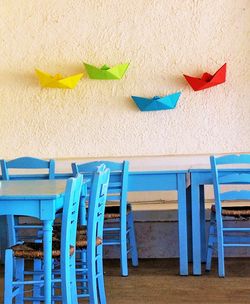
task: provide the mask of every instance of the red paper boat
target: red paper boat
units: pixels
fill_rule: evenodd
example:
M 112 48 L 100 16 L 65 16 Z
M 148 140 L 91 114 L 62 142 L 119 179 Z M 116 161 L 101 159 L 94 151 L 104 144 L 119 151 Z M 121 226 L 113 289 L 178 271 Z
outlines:
M 189 84 L 193 89 L 195 91 L 206 89 L 220 84 L 225 82 L 226 78 L 226 63 L 213 75 L 212 75 L 208 73 L 204 73 L 201 78 L 192 77 L 187 75 L 184 75 L 185 78 Z

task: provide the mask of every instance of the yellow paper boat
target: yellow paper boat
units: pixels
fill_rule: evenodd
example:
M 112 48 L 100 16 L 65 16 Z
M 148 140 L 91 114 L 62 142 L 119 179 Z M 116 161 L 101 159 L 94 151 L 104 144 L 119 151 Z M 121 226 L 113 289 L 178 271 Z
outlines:
M 37 69 L 35 69 L 37 76 L 38 76 L 41 87 L 56 88 L 69 89 L 73 89 L 77 84 L 82 77 L 83 75 L 83 73 L 74 75 L 64 78 L 63 77 L 61 74 L 57 74 L 54 76 Z

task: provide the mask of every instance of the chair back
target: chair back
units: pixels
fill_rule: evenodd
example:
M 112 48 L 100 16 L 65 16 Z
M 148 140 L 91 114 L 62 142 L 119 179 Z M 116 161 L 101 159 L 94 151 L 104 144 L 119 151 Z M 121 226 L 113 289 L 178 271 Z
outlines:
M 41 159 L 30 157 L 21 157 L 9 161 L 3 160 L 1 160 L 1 164 L 2 178 L 3 180 L 18 179 L 16 178 L 25 179 L 32 179 L 36 178 L 43 179 L 54 179 L 55 177 L 55 161 L 53 160 L 48 160 L 48 161 Z M 32 176 L 31 176 L 27 174 L 23 174 L 16 176 L 10 175 L 10 169 L 14 169 L 16 172 L 16 169 L 31 169 L 35 170 L 44 169 L 49 173 L 43 174 L 35 174 L 37 175 L 32 174 Z
M 79 174 L 76 178 L 69 178 L 67 181 L 64 200 L 62 217 L 61 234 L 61 249 L 62 261 L 65 260 L 69 262 L 69 256 L 70 248 L 75 248 L 76 240 L 77 225 L 79 205 L 81 193 L 83 188 L 83 176 Z
M 228 155 L 219 157 L 211 156 L 210 159 L 211 169 L 213 181 L 215 201 L 216 208 L 216 212 L 221 212 L 221 203 L 224 201 L 243 201 L 250 200 L 250 190 L 238 190 L 239 185 L 250 185 L 250 154 L 242 154 L 240 155 Z M 230 191 L 222 191 L 221 185 L 230 185 Z
M 96 167 L 104 164 L 110 171 L 110 176 L 107 197 L 107 202 L 119 202 L 120 206 L 120 210 L 121 216 L 126 216 L 127 208 L 127 201 L 128 179 L 128 174 L 129 162 L 127 161 L 120 162 L 102 161 L 96 161 L 92 162 L 80 164 L 73 163 L 72 166 L 73 175 L 75 176 L 80 173 L 84 174 L 84 178 L 89 178 L 92 182 L 88 184 L 88 191 L 90 196 L 91 185 L 93 181 L 93 173 L 96 171 Z
M 103 239 L 103 230 L 104 222 L 105 206 L 109 184 L 110 169 L 106 168 L 104 164 L 103 165 L 98 166 L 96 171 L 93 174 L 91 189 L 89 200 L 88 220 L 87 229 L 87 238 L 88 242 L 87 249 L 87 255 L 92 257 L 95 255 L 96 245 L 96 238 Z

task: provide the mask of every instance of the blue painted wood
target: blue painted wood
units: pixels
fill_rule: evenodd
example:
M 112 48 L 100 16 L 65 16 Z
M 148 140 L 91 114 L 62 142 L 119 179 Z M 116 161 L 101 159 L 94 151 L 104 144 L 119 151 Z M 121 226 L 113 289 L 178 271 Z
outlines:
M 34 169 L 45 169 L 45 171 L 49 173 L 43 175 L 43 179 L 54 179 L 55 175 L 55 163 L 53 159 L 48 161 L 36 158 L 30 157 L 21 157 L 9 161 L 3 160 L 0 161 L 1 165 L 2 176 L 3 180 L 11 180 L 16 178 L 11 174 L 12 168 L 16 171 L 21 169 L 23 172 L 23 169 L 28 169 L 34 171 Z M 23 236 L 18 232 L 22 231 L 19 229 L 32 229 L 36 231 L 40 227 L 37 225 L 31 225 L 27 226 L 19 224 L 19 217 L 7 216 L 7 224 L 8 230 L 9 246 L 16 244 L 18 240 L 19 241 L 23 240 Z M 37 236 L 31 236 L 27 238 L 31 240 Z M 25 173 L 20 176 L 25 177 Z
M 0 160 L 1 164 L 2 178 L 5 180 L 11 179 L 12 177 L 10 174 L 10 169 L 48 169 L 48 174 L 47 178 L 52 179 L 54 179 L 55 175 L 55 162 L 54 160 L 50 160 L 48 161 L 36 158 L 30 157 L 21 157 L 16 159 L 8 161 L 4 160 Z
M 228 165 L 235 166 L 235 164 L 250 164 L 250 155 L 228 155 L 223 157 L 219 157 L 211 156 L 210 158 L 211 168 L 213 180 L 213 184 L 215 200 L 215 206 L 216 214 L 215 218 L 216 228 L 216 241 L 212 235 L 214 242 L 214 247 L 217 243 L 218 259 L 218 273 L 220 277 L 225 277 L 224 252 L 224 247 L 228 247 L 230 245 L 225 243 L 224 236 L 225 231 L 223 226 L 222 205 L 222 201 L 241 200 L 250 200 L 250 191 L 245 190 L 239 191 L 234 191 L 235 185 L 244 184 L 250 184 L 250 174 L 229 174 L 227 179 L 225 174 L 223 177 L 219 177 L 219 173 L 220 165 Z M 230 183 L 232 191 L 222 192 L 220 185 L 223 184 L 223 180 L 226 184 Z M 239 235 L 237 244 L 231 244 L 232 247 L 237 246 L 241 243 L 244 236 Z M 234 228 L 234 232 L 240 232 L 239 228 Z M 246 246 L 246 244 L 242 244 L 242 246 Z
M 163 171 L 130 171 L 128 174 L 128 192 L 149 191 L 177 191 L 178 193 L 182 190 L 177 182 L 179 175 L 183 176 L 187 174 L 189 170 L 165 170 Z M 197 174 L 200 184 L 211 184 L 211 171 L 208 169 L 193 169 L 189 171 L 193 174 Z M 27 176 L 14 175 L 15 180 L 26 179 L 40 179 L 45 177 L 47 175 L 41 174 L 36 176 L 31 174 Z M 74 175 L 71 173 L 58 173 L 54 175 L 56 180 L 66 179 Z M 179 228 L 179 232 L 183 237 L 179 238 L 182 242 L 187 236 L 187 229 L 182 225 L 178 222 Z M 197 233 L 192 232 L 192 239 L 194 239 L 193 248 L 197 242 L 200 249 L 198 238 L 199 238 L 199 233 L 196 229 Z M 194 206 L 197 206 L 199 199 L 199 193 L 195 201 L 193 198 L 193 193 L 192 194 L 192 210 L 194 210 Z M 185 263 L 181 261 L 186 261 L 185 252 L 180 252 L 180 264 Z M 199 257 L 194 259 L 194 264 L 199 264 Z M 196 225 L 192 227 L 196 227 L 200 224 L 200 219 L 196 220 Z M 192 212 L 192 220 L 193 226 L 194 224 L 194 218 L 196 218 Z M 183 274 L 180 268 L 180 274 L 182 275 L 186 274 L 186 270 Z M 116 174 L 113 174 L 111 178 L 115 178 Z M 186 264 L 185 269 L 188 269 L 188 264 Z M 193 255 L 197 255 L 196 254 L 193 249 Z M 182 206 L 177 206 L 179 210 Z M 86 179 L 89 176 L 85 176 Z M 193 192 L 193 186 L 191 191 Z M 181 246 L 185 247 L 185 244 Z
M 106 233 L 107 229 L 105 224 L 104 233 L 104 245 L 116 245 L 114 246 L 120 245 L 121 276 L 128 276 L 128 252 L 131 252 L 132 264 L 134 266 L 138 266 L 138 257 L 135 234 L 131 237 L 132 230 L 134 233 L 134 222 L 130 222 L 133 217 L 134 216 L 130 216 L 130 221 L 128 220 L 129 214 L 133 212 L 132 207 L 128 210 L 127 205 L 128 179 L 128 174 L 129 162 L 127 161 L 120 162 L 100 161 L 96 161 L 94 162 L 79 164 L 73 163 L 72 166 L 73 175 L 81 173 L 86 177 L 90 177 L 95 171 L 97 167 L 103 164 L 110 169 L 110 178 L 108 190 L 108 202 L 114 202 L 119 205 L 120 209 L 120 216 L 119 221 L 112 221 L 112 229 L 108 228 L 108 236 Z M 129 233 L 127 222 L 132 228 Z M 111 220 L 107 220 L 107 225 L 109 228 L 110 221 Z M 118 241 L 117 237 L 117 233 L 119 233 L 120 237 Z M 91 189 L 91 182 L 89 187 Z M 108 242 L 105 241 L 107 237 Z
M 201 210 L 200 212 L 201 205 L 204 206 L 204 200 L 202 203 L 200 200 L 200 186 L 209 185 L 213 184 L 212 174 L 211 169 L 193 168 L 188 171 L 190 175 L 192 210 L 192 227 L 196 227 L 192 231 L 192 240 L 193 262 L 193 275 L 201 275 L 201 260 L 202 262 L 201 255 L 202 249 L 200 249 L 205 247 L 205 243 L 204 245 L 205 235 L 201 235 L 205 232 L 201 232 L 201 228 L 205 225 L 204 221 L 201 226 Z M 218 173 L 219 177 L 222 177 L 226 175 L 232 175 L 236 173 L 241 174 L 250 174 L 250 169 L 244 167 L 240 168 L 233 166 L 235 167 L 228 165 L 226 168 L 220 169 Z
M 211 169 L 192 169 L 189 171 L 191 176 L 192 200 L 192 226 L 195 227 L 196 232 L 193 232 L 193 272 L 196 276 L 201 274 L 201 251 L 202 245 L 204 248 L 204 242 L 205 236 L 202 235 L 205 233 L 200 230 L 202 220 L 200 218 L 200 214 L 199 189 L 200 185 L 213 184 L 213 175 L 212 173 L 215 168 L 215 163 L 214 165 L 211 160 Z M 234 164 L 249 164 L 249 155 L 233 155 L 219 158 L 219 163 L 222 165 L 227 165 L 217 171 L 217 176 L 218 180 L 223 182 L 226 184 L 233 184 L 235 177 L 235 184 L 239 184 L 241 183 L 246 184 L 247 182 L 246 176 L 250 174 L 250 168 L 237 166 Z M 220 214 L 220 211 L 216 211 L 216 216 L 217 228 L 219 227 L 220 231 L 218 235 L 218 242 L 223 242 L 222 223 L 222 218 L 217 216 Z M 220 257 L 219 266 L 219 271 L 221 276 L 225 275 L 224 274 L 224 265 L 222 262 L 224 254 L 224 246 L 220 246 L 218 249 L 218 253 Z M 212 234 L 215 228 L 210 225 L 211 237 L 209 242 L 211 248 L 211 243 L 213 244 Z M 245 192 L 238 191 L 240 192 L 236 193 L 235 194 L 234 198 L 239 197 L 244 198 L 245 195 L 241 195 Z M 211 265 L 209 261 L 211 255 L 211 251 L 207 253 L 209 255 L 207 268 L 210 269 Z M 215 191 L 219 192 L 219 187 L 215 183 Z M 232 164 L 226 162 L 231 162 L 232 160 Z M 229 198 L 228 196 L 223 198 Z
M 98 296 L 99 294 L 100 303 L 105 304 L 106 300 L 103 272 L 103 243 L 96 247 L 96 239 L 98 238 L 103 239 L 105 206 L 107 198 L 108 189 L 109 185 L 110 169 L 103 165 L 99 165 L 96 173 L 94 173 L 91 188 L 89 200 L 88 222 L 87 229 L 87 237 L 88 241 L 86 254 L 88 272 L 89 302 L 94 304 L 98 302 Z
M 39 218 L 43 221 L 44 266 L 44 279 L 36 281 L 23 281 L 23 270 L 24 264 L 22 259 L 17 259 L 16 267 L 17 271 L 14 275 L 13 271 L 14 267 L 12 249 L 7 249 L 5 257 L 5 283 L 4 304 L 12 303 L 13 296 L 18 296 L 18 303 L 23 300 L 23 284 L 35 284 L 44 285 L 44 296 L 39 298 L 31 298 L 25 299 L 34 302 L 43 301 L 47 304 L 52 304 L 52 279 L 52 245 L 52 226 L 56 211 L 63 207 L 61 239 L 61 246 L 60 269 L 61 279 L 56 279 L 57 282 L 61 282 L 62 297 L 61 301 L 64 303 L 77 303 L 76 293 L 70 292 L 76 288 L 75 263 L 75 254 L 71 255 L 69 253 L 70 246 L 75 247 L 76 233 L 80 196 L 82 188 L 82 175 L 74 179 L 72 178 L 67 181 L 66 190 L 65 189 L 65 181 L 43 181 L 42 185 L 34 181 L 22 181 L 24 188 L 14 187 L 21 181 L 10 181 L 2 182 L 3 196 L 0 195 L 0 214 L 4 214 L 4 204 L 12 205 L 12 215 L 20 215 L 16 208 L 19 204 L 23 204 L 23 210 L 27 208 L 24 202 L 30 202 L 34 206 L 34 210 L 37 209 L 32 216 L 40 214 Z M 44 192 L 40 198 L 33 195 L 32 182 L 39 193 Z M 64 185 L 64 189 L 63 194 L 60 186 Z M 48 211 L 43 209 L 49 207 Z M 26 199 L 23 198 L 25 192 Z M 38 210 L 44 210 L 41 212 Z

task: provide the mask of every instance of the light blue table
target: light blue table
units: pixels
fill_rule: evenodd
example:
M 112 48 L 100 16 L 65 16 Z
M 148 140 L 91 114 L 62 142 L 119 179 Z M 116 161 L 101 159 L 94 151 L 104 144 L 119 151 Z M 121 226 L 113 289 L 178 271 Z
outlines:
M 189 200 L 187 200 L 186 191 L 186 178 L 188 171 L 186 170 L 170 170 L 166 171 L 133 171 L 129 172 L 128 190 L 129 192 L 154 191 L 177 191 L 178 197 L 178 213 L 179 255 L 179 264 L 180 262 L 179 271 L 180 275 L 188 275 L 188 231 L 191 231 L 188 226 L 188 219 L 191 219 L 191 215 L 189 205 Z M 72 175 L 70 172 L 65 174 L 56 174 L 56 179 L 65 179 L 71 177 Z M 189 243 L 191 243 L 191 238 L 189 235 Z M 115 174 L 110 178 L 115 179 Z M 13 178 L 17 179 L 20 177 L 16 176 Z M 0 224 L 4 222 L 1 219 Z M 43 178 L 43 175 L 39 176 Z M 37 175 L 36 178 L 40 178 Z M 85 178 L 89 178 L 86 175 Z M 30 178 L 30 176 L 26 178 Z
M 45 292 L 45 304 L 51 304 L 51 299 L 52 255 L 52 226 L 57 211 L 63 207 L 64 194 L 65 190 L 66 182 L 65 180 L 34 180 L 30 181 L 20 180 L 18 181 L 0 181 L 0 215 L 19 215 L 36 217 L 43 222 L 43 233 L 44 255 L 44 282 L 45 286 L 44 290 L 49 292 Z
M 191 194 L 192 208 L 192 241 L 193 263 L 193 275 L 201 275 L 201 263 L 206 261 L 206 232 L 205 221 L 206 223 L 205 214 L 205 202 L 204 185 L 212 185 L 212 175 L 210 169 L 189 169 L 190 175 Z M 230 173 L 241 172 L 249 172 L 249 170 L 243 168 L 239 170 L 239 169 L 228 168 L 219 171 L 219 175 L 222 175 L 226 171 Z

